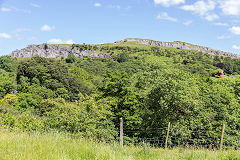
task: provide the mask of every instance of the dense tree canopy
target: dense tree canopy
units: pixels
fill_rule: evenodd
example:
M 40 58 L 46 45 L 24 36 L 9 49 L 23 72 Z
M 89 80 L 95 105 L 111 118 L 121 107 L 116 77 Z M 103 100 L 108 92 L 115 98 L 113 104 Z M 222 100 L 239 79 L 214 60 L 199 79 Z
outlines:
M 131 43 L 125 44 L 87 45 L 72 45 L 83 50 L 95 51 L 111 55 L 105 58 L 76 58 L 72 53 L 65 59 L 49 59 L 36 56 L 29 58 L 13 58 L 6 56 L 0 57 L 0 125 L 12 128 L 19 128 L 25 130 L 47 131 L 52 129 L 80 135 L 111 140 L 116 137 L 119 124 L 119 118 L 123 116 L 125 127 L 133 129 L 140 128 L 145 129 L 166 127 L 169 121 L 178 129 L 176 136 L 181 137 L 184 133 L 193 138 L 199 137 L 192 131 L 207 130 L 212 133 L 203 136 L 211 135 L 218 139 L 220 127 L 224 122 L 227 127 L 233 130 L 240 130 L 240 59 L 221 56 L 215 56 L 195 51 L 177 49 L 161 47 L 153 47 Z M 126 137 L 135 135 L 153 137 L 160 133 L 127 133 Z M 236 133 L 237 137 L 240 133 Z

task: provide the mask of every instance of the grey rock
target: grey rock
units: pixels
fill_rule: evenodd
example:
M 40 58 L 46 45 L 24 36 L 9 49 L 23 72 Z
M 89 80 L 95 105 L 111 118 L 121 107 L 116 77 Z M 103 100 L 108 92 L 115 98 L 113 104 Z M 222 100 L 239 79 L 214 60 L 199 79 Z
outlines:
M 67 56 L 71 53 L 72 53 L 77 57 L 91 57 L 89 58 L 99 57 L 103 58 L 112 56 L 109 54 L 101 53 L 100 51 L 96 51 L 82 50 L 81 49 L 76 47 L 74 48 L 73 49 L 71 45 L 51 44 L 43 44 L 39 45 L 30 45 L 27 47 L 20 50 L 13 51 L 9 56 L 16 57 L 32 57 L 35 55 L 39 55 L 40 57 L 51 58 L 55 58 L 62 57 L 67 58 Z M 223 56 L 227 56 L 231 57 L 240 58 L 240 55 L 222 51 L 206 47 L 194 45 L 187 43 L 177 41 L 173 42 L 168 42 L 156 41 L 143 39 L 127 38 L 129 39 L 119 40 L 121 41 L 116 41 L 115 44 L 119 43 L 130 42 L 136 41 L 138 44 L 142 44 L 154 46 L 169 47 L 173 48 L 191 50 L 195 50 L 213 55 Z
M 13 51 L 9 56 L 14 57 L 32 57 L 35 55 L 39 55 L 40 57 L 51 58 L 57 58 L 62 57 L 67 58 L 70 53 L 72 53 L 77 57 L 81 57 L 81 58 L 86 56 L 87 57 L 93 58 L 96 57 L 102 57 L 102 58 L 106 57 L 110 57 L 110 54 L 100 53 L 96 51 L 82 50 L 78 48 L 72 48 L 72 46 L 70 45 L 64 45 L 46 44 L 42 44 L 40 45 L 30 45 L 27 47 L 20 50 Z
M 201 52 L 206 53 L 213 55 L 222 56 L 228 56 L 238 58 L 240 58 L 240 55 L 231 53 L 230 52 L 226 52 L 219 50 L 214 49 L 207 47 L 200 46 L 194 45 L 187 43 L 177 41 L 173 42 L 168 42 L 156 41 L 144 39 L 140 39 L 128 38 L 123 40 L 117 41 L 114 43 L 130 42 L 135 41 L 139 44 L 142 44 L 156 46 L 167 47 L 181 49 L 192 50 L 196 50 Z

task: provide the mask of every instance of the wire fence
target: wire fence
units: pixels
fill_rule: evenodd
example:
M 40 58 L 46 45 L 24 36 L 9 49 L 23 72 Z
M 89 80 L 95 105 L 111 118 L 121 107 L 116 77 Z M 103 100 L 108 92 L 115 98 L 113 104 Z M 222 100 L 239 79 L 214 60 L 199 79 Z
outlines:
M 137 146 L 146 143 L 152 147 L 161 148 L 170 148 L 181 147 L 185 148 L 204 149 L 216 150 L 218 149 L 222 150 L 231 149 L 236 149 L 234 150 L 240 149 L 240 130 L 228 130 L 228 128 L 225 129 L 225 125 L 221 126 L 215 130 L 196 130 L 198 131 L 190 130 L 182 131 L 175 126 L 171 128 L 169 127 L 158 128 L 138 129 L 123 129 L 123 135 L 119 135 L 123 137 L 123 145 L 135 145 Z

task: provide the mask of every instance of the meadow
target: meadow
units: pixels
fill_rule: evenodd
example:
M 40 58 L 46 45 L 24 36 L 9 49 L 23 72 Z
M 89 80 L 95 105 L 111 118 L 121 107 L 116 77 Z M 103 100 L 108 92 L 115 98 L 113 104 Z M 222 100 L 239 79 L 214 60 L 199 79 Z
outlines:
M 54 132 L 55 133 L 34 133 L 12 132 L 5 130 L 1 130 L 0 137 L 0 160 L 43 160 L 47 159 L 52 160 L 84 159 L 91 160 L 162 160 L 160 159 L 169 160 L 184 159 L 191 160 L 195 159 L 208 160 L 226 160 L 224 159 L 235 160 L 240 159 L 240 152 L 231 150 L 223 151 L 198 150 L 178 148 L 168 150 L 152 148 L 147 145 L 135 146 L 124 146 L 123 148 L 116 142 L 109 143 L 101 142 L 96 142 L 82 138 L 72 137 L 66 134 Z

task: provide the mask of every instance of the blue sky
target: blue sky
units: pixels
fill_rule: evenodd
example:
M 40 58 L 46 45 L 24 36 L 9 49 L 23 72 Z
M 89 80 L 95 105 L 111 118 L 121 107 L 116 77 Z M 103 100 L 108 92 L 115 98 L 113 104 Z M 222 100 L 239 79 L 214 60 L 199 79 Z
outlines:
M 182 41 L 240 54 L 240 0 L 0 0 L 0 55 L 5 55 L 16 49 L 21 49 L 31 44 L 54 43 L 85 43 L 92 44 L 112 42 L 126 38 L 144 38 L 162 41 Z

